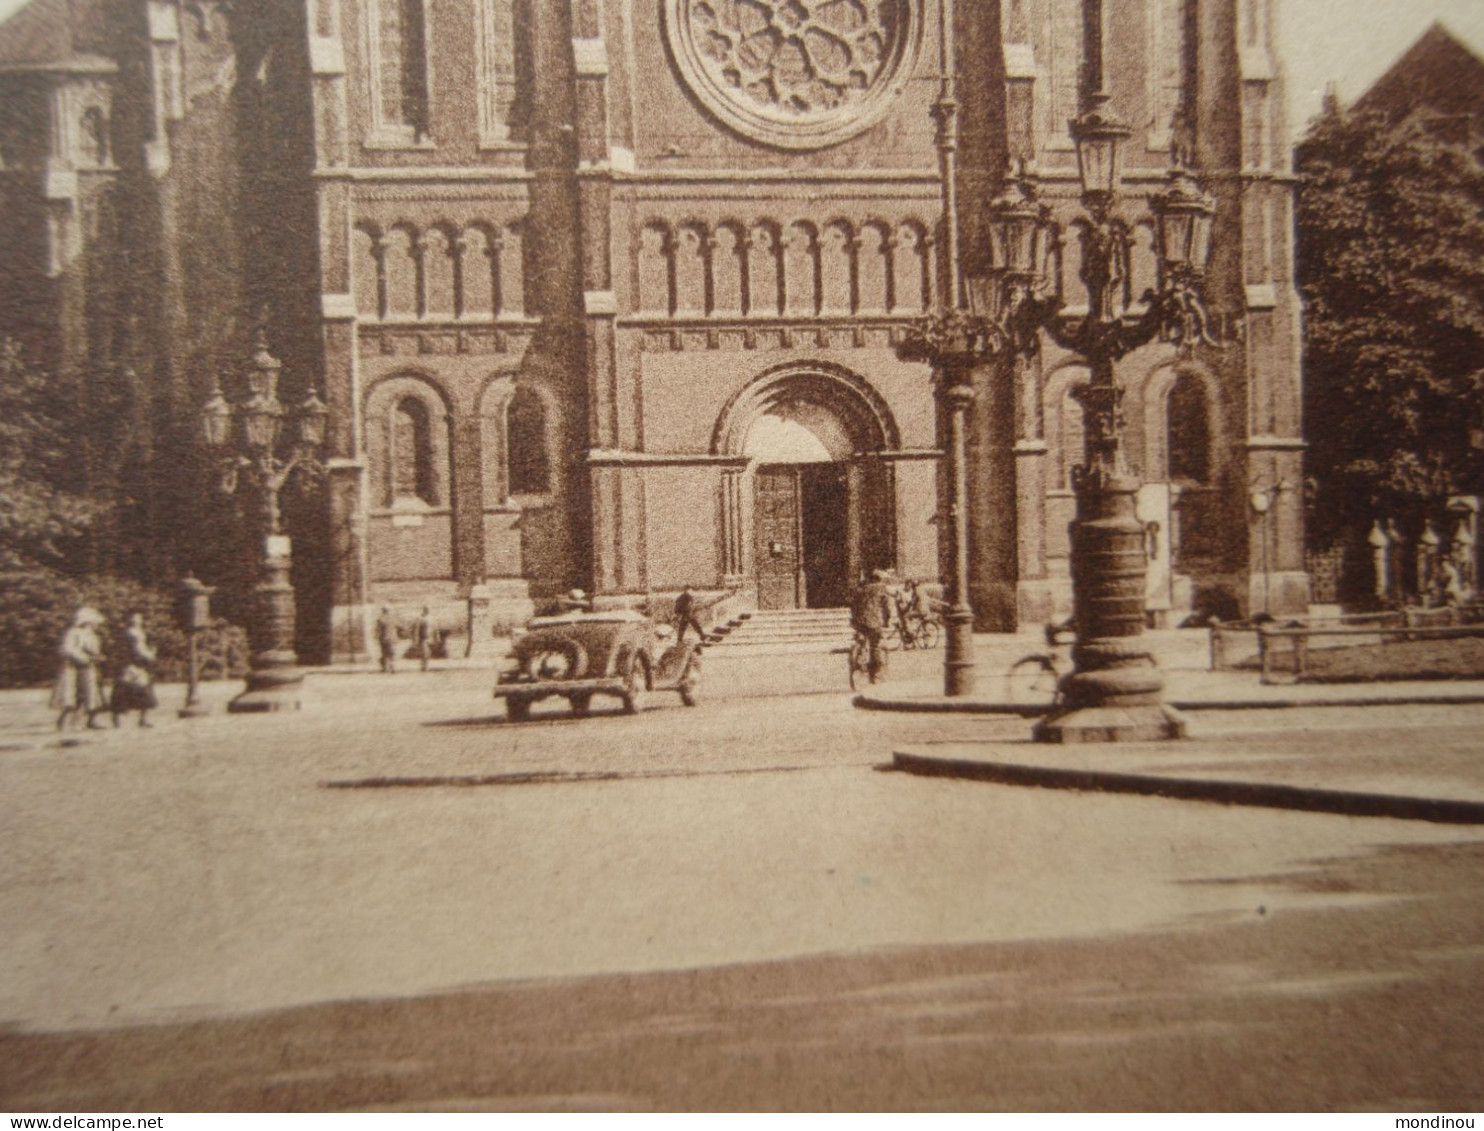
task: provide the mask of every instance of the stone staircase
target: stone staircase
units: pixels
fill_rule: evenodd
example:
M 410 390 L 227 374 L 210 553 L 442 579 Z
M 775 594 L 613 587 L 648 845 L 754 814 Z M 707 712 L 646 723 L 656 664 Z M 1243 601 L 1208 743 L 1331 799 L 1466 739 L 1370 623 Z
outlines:
M 707 649 L 717 654 L 738 653 L 826 653 L 849 646 L 852 636 L 849 610 L 845 608 L 826 609 L 773 610 L 744 612 L 727 622 L 713 626 Z

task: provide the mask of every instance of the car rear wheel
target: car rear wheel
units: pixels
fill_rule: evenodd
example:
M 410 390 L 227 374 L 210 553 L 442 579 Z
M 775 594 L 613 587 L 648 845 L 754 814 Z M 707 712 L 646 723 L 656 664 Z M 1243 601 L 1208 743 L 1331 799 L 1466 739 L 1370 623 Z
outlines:
M 624 712 L 628 714 L 637 714 L 642 710 L 647 684 L 647 679 L 643 659 L 636 652 L 628 661 L 624 677 L 624 689 L 622 695 Z
M 572 714 L 583 717 L 589 713 L 592 696 L 590 692 L 572 693 L 569 698 Z
M 506 711 L 507 719 L 512 722 L 522 722 L 529 719 L 531 708 L 531 700 L 521 697 L 511 696 L 506 698 Z

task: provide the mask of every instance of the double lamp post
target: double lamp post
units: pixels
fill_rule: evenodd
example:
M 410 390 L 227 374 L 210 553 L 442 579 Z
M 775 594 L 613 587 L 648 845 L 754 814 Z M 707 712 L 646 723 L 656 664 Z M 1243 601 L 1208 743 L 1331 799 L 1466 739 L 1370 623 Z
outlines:
M 246 396 L 234 406 L 216 383 L 200 413 L 201 437 L 209 454 L 218 461 L 221 490 L 230 495 L 245 487 L 257 503 L 262 541 L 262 555 L 255 593 L 258 609 L 249 627 L 251 658 L 246 690 L 227 706 L 230 712 L 258 712 L 299 708 L 303 681 L 295 650 L 295 596 L 290 577 L 292 563 L 291 542 L 283 530 L 280 491 L 296 475 L 315 480 L 323 471 L 317 457 L 325 438 L 328 408 L 313 389 L 296 409 L 287 413 L 278 398 L 277 388 L 282 366 L 268 349 L 266 334 L 260 331 L 245 376 Z
M 1056 245 L 1061 233 L 1024 168 L 1014 175 L 989 210 L 989 273 L 966 286 L 967 309 L 943 309 L 915 323 L 903 343 L 902 356 L 930 363 L 948 430 L 949 594 L 945 695 L 973 694 L 972 609 L 968 600 L 969 537 L 966 516 L 966 415 L 975 395 L 973 372 L 988 362 L 1026 362 L 1038 352 L 1041 332 L 1085 361 L 1090 379 L 1075 392 L 1084 412 L 1085 459 L 1074 475 L 1076 510 L 1071 529 L 1071 572 L 1075 626 L 1074 671 L 1061 681 L 1057 707 L 1035 727 L 1034 738 L 1045 742 L 1146 741 L 1183 736 L 1184 721 L 1162 701 L 1163 675 L 1143 644 L 1146 560 L 1144 527 L 1135 514 L 1138 486 L 1122 451 L 1122 395 L 1114 370 L 1119 359 L 1158 336 L 1187 349 L 1199 342 L 1217 345 L 1199 291 L 1210 251 L 1215 204 L 1176 161 L 1163 191 L 1150 198 L 1158 262 L 1157 288 L 1142 294 L 1143 312 L 1129 313 L 1131 223 L 1120 208 L 1123 145 L 1133 132 L 1108 109 L 1106 94 L 1094 94 L 1070 127 L 1077 153 L 1083 213 L 1075 222 L 1081 245 L 1080 277 L 1089 297 L 1086 312 L 1069 312 L 1064 304 Z

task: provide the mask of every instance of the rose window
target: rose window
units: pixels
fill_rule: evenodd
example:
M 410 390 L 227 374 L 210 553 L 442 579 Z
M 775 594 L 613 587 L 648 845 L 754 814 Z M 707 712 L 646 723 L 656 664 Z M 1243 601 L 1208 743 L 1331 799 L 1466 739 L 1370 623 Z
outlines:
M 671 44 L 691 86 L 711 110 L 738 130 L 765 141 L 796 148 L 808 148 L 835 143 L 871 124 L 881 113 L 917 43 L 913 0 L 668 0 Z

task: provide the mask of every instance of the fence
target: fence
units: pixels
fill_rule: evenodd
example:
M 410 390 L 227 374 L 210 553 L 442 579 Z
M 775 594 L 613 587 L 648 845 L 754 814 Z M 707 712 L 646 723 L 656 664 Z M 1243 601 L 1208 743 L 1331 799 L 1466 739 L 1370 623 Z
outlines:
M 1484 675 L 1484 604 L 1455 607 L 1415 608 L 1328 618 L 1306 618 L 1256 624 L 1242 621 L 1210 627 L 1210 665 L 1212 670 L 1259 670 L 1262 683 L 1413 678 L 1464 678 Z M 1463 645 L 1441 645 L 1445 641 L 1468 641 Z

